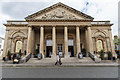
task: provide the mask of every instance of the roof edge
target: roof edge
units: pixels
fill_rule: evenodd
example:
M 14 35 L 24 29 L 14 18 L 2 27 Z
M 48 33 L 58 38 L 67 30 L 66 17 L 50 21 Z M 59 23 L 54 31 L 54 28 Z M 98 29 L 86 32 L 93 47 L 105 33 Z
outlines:
M 90 19 L 93 20 L 94 18 L 86 14 L 75 9 L 71 7 L 60 2 L 59 2 L 55 4 L 54 4 L 51 6 L 39 11 L 27 16 L 28 17 L 25 17 L 26 20 L 38 15 L 42 14 L 43 12 L 47 12 L 49 10 L 59 6 L 64 7 L 65 7 L 70 10 L 73 11 L 78 14 L 85 17 Z

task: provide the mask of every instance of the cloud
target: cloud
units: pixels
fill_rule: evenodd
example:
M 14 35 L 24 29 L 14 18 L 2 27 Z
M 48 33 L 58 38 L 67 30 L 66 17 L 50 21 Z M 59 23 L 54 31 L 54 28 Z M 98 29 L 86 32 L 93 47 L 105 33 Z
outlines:
M 47 6 L 48 4 L 49 3 L 39 2 L 40 3 L 34 2 L 35 3 L 31 2 L 2 2 L 1 4 L 0 2 L 1 7 L 0 5 L 0 35 L 1 37 L 5 37 L 5 31 L 6 27 L 2 24 L 6 23 L 7 20 L 25 20 L 23 19 L 34 12 L 41 10 Z
M 37 3 L 37 2 L 32 3 L 34 2 L 27 2 L 29 3 L 23 2 L 9 2 L 11 3 L 5 2 L 7 3 L 3 3 L 2 8 L 2 13 L 13 17 L 15 19 L 24 19 L 24 17 L 29 16 L 27 15 L 40 10 L 46 6 L 47 6 L 47 3 L 41 2 Z
M 5 35 L 5 31 L 6 27 L 2 24 L 7 23 L 5 22 L 9 19 L 12 19 L 7 15 L 5 15 L 0 13 L 0 37 L 4 37 Z
M 118 35 L 118 1 L 116 0 L 117 1 L 112 1 L 110 0 L 109 3 L 108 1 L 106 6 L 106 2 L 102 1 L 103 0 L 99 1 L 100 0 L 96 1 L 98 0 L 94 1 L 96 0 L 91 1 L 91 0 L 87 2 L 90 3 L 86 5 L 86 9 L 87 8 L 85 12 L 86 14 L 90 15 L 96 19 L 93 20 L 104 20 L 102 21 L 106 20 L 110 20 L 112 24 L 113 22 L 114 26 L 113 24 L 112 29 L 113 36 L 116 35 Z
M 117 5 L 119 0 L 78 0 L 80 1 L 76 0 L 36 0 L 38 1 L 32 0 L 1 0 L 0 7 L 0 36 L 4 36 L 5 32 L 5 27 L 1 24 L 6 23 L 7 20 L 19 20 L 23 19 L 22 20 L 27 16 L 41 10 L 54 4 L 58 2 L 61 2 L 69 6 L 74 8 L 87 14 L 95 18 L 95 20 L 110 20 L 114 25 L 112 27 L 112 31 L 113 35 L 118 35 L 118 10 L 117 12 L 118 8 Z

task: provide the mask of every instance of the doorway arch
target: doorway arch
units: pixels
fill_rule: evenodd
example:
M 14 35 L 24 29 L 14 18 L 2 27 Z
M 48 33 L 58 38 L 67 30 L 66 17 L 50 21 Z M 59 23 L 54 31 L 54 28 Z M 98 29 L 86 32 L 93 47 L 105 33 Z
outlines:
M 97 52 L 99 52 L 104 49 L 103 46 L 103 41 L 99 39 L 96 41 L 97 47 Z
M 16 43 L 15 52 L 18 53 L 21 49 L 22 51 L 22 41 L 18 40 L 19 41 L 16 41 L 15 45 Z

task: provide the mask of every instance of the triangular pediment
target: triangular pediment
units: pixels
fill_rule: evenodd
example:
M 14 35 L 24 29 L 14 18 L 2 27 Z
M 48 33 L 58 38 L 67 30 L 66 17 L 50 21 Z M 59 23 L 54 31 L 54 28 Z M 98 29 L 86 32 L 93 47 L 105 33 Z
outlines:
M 30 19 L 34 20 L 32 19 L 36 20 L 34 19 L 41 20 L 39 19 L 46 20 L 55 19 L 59 19 L 74 20 L 78 19 L 82 20 L 80 19 L 84 20 L 89 19 L 89 20 L 93 20 L 93 18 L 92 17 L 85 14 L 70 7 L 66 5 L 61 3 L 57 3 L 57 4 L 51 6 L 45 9 L 33 14 L 28 16 L 29 17 L 24 18 L 27 20 L 29 19 L 30 21 Z

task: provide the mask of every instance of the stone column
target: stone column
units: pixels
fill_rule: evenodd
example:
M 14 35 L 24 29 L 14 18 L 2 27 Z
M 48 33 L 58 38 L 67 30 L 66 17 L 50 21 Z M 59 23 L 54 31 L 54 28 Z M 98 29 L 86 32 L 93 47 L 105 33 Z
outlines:
M 76 28 L 76 44 L 77 52 L 76 56 L 78 57 L 79 52 L 81 52 L 80 43 L 80 31 L 78 25 Z
M 110 41 L 108 37 L 107 40 L 107 51 L 111 51 L 111 50 L 110 47 L 111 49 L 110 45 Z
M 42 54 L 42 58 L 44 58 L 44 30 L 43 26 L 41 26 L 40 31 L 40 53 Z
M 66 58 L 70 57 L 68 53 L 68 32 L 67 27 L 64 27 L 64 38 L 65 50 L 65 55 L 64 53 L 65 57 Z
M 34 53 L 35 49 L 35 42 L 34 44 L 35 40 L 35 32 L 33 28 L 32 33 L 32 53 Z
M 32 46 L 32 42 L 31 44 L 32 40 L 32 28 L 33 27 L 29 26 L 28 30 L 28 34 L 27 47 L 27 54 L 33 53 L 32 52 L 32 48 L 31 50 Z
M 103 43 L 104 43 L 104 52 L 107 52 L 106 41 L 106 37 Z
M 96 38 L 94 38 L 96 37 L 92 38 L 93 48 L 93 53 L 95 51 L 96 53 Z
M 115 52 L 115 49 L 112 38 L 112 34 L 111 29 L 107 30 L 109 31 L 109 35 L 111 47 L 111 51 L 113 55 L 113 56 L 117 58 L 117 56 Z
M 86 47 L 86 51 L 88 57 L 88 45 L 89 47 L 88 40 L 88 32 L 86 27 L 85 32 L 85 37 Z
M 92 36 L 91 31 L 91 27 L 88 27 L 88 39 L 89 47 L 88 45 L 89 49 L 89 52 L 93 53 L 93 47 Z
M 52 49 L 52 53 L 51 57 L 54 58 L 56 58 L 56 28 L 54 26 L 52 29 L 52 38 L 53 44 Z
M 2 57 L 6 57 L 7 55 L 7 51 L 8 53 L 7 49 L 8 43 L 8 34 L 9 30 L 6 30 L 5 37 L 5 39 L 4 44 Z
M 23 46 L 23 54 L 25 50 L 27 55 L 27 37 L 24 37 L 23 42 L 24 43 Z
M 11 53 L 14 53 L 14 44 L 15 44 L 13 40 L 14 40 L 12 37 L 11 42 Z

